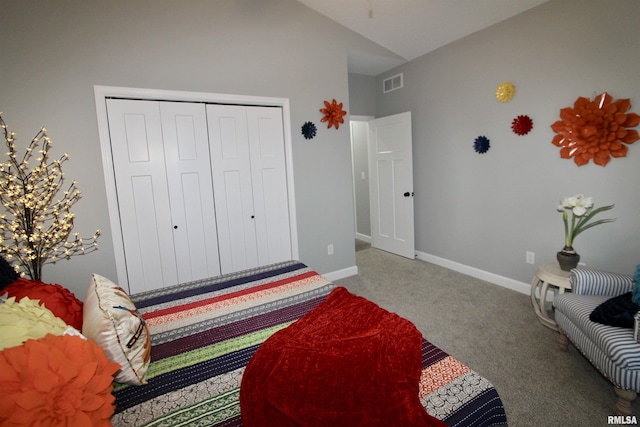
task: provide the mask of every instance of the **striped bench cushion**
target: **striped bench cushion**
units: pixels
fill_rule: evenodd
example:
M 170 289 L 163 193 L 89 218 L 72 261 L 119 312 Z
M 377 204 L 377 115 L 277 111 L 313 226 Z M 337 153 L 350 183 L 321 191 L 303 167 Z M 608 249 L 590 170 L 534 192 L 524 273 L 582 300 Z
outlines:
M 619 328 L 589 321 L 589 316 L 596 307 L 612 297 L 600 295 L 578 295 L 571 293 L 565 293 L 556 297 L 552 302 L 556 310 L 556 320 L 569 339 L 576 344 L 585 355 L 591 359 L 591 348 L 595 347 L 615 365 L 621 369 L 640 371 L 640 346 L 633 337 L 633 329 Z M 587 338 L 589 342 L 576 343 L 571 335 L 571 325 L 560 325 L 560 317 L 557 312 L 561 313 L 565 319 L 572 323 L 574 328 L 581 332 Z

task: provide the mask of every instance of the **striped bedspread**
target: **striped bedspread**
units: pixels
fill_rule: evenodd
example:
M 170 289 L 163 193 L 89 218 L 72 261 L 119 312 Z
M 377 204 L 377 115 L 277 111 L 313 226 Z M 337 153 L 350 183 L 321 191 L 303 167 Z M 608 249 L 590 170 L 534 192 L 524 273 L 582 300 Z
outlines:
M 275 332 L 286 327 L 315 307 L 334 289 L 334 285 L 300 262 L 291 261 L 162 289 L 131 296 L 148 325 L 152 336 L 152 360 L 148 373 L 148 385 L 139 386 L 115 384 L 116 412 L 112 418 L 113 426 L 211 426 L 222 427 L 241 426 L 239 389 L 244 369 L 259 345 Z M 428 412 L 452 426 L 485 426 L 506 424 L 506 416 L 498 394 L 489 382 L 427 341 L 423 340 L 423 372 L 420 385 L 420 398 Z

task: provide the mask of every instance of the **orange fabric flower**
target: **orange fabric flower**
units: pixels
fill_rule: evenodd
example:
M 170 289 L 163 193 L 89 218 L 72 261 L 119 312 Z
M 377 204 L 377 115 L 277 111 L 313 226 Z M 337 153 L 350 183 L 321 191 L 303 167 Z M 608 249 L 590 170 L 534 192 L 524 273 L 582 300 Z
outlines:
M 640 138 L 637 130 L 627 129 L 636 126 L 640 123 L 640 115 L 633 113 L 626 113 L 631 107 L 629 99 L 622 99 L 612 102 L 612 97 L 605 92 L 592 101 L 587 98 L 579 97 L 575 102 L 573 108 L 568 107 L 560 110 L 560 120 L 551 125 L 552 130 L 557 133 L 551 142 L 561 148 L 560 157 L 568 159 L 572 157 L 578 166 L 586 165 L 592 159 L 596 165 L 605 166 L 612 157 L 625 157 L 628 150 L 627 144 L 632 144 Z
M 26 341 L 23 345 L 5 349 L 0 354 L 0 421 L 0 425 L 77 426 L 111 426 L 110 418 L 115 409 L 112 383 L 115 372 L 120 368 L 118 364 L 109 362 L 100 348 L 95 343 L 77 336 L 57 336 L 49 334 L 42 339 Z
M 33 300 L 39 300 L 40 304 L 52 311 L 54 315 L 60 318 L 67 324 L 79 330 L 82 330 L 83 316 L 83 302 L 76 297 L 71 291 L 58 284 L 46 284 L 38 280 L 31 280 L 19 277 L 16 281 L 4 288 L 10 297 L 16 297 L 16 301 L 20 301 L 23 297 L 27 296 Z
M 326 108 L 319 109 L 324 115 L 320 122 L 327 122 L 327 129 L 334 125 L 336 129 L 339 129 L 339 124 L 344 122 L 343 116 L 347 114 L 342 108 L 344 103 L 338 103 L 334 98 L 330 104 L 327 100 L 323 101 Z

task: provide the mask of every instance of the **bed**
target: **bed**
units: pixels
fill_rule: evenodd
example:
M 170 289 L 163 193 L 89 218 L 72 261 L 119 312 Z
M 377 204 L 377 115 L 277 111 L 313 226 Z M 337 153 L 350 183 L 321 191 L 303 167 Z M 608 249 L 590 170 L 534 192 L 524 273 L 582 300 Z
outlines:
M 138 386 L 115 383 L 116 411 L 112 418 L 113 426 L 173 426 L 180 425 L 225 427 L 243 425 L 240 408 L 240 387 L 245 369 L 261 344 L 318 307 L 339 288 L 301 262 L 291 261 L 130 296 L 151 334 L 151 361 L 147 373 L 147 384 Z M 506 425 L 506 416 L 501 399 L 490 382 L 421 336 L 421 348 L 418 398 L 427 413 L 451 426 L 481 426 Z

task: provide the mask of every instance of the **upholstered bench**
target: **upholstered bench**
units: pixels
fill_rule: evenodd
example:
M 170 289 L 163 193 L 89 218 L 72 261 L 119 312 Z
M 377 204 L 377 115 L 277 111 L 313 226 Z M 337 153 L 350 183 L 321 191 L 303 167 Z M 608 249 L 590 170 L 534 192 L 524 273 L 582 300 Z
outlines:
M 590 321 L 590 313 L 602 303 L 616 296 L 631 292 L 634 284 L 632 276 L 597 271 L 588 269 L 577 268 L 570 271 L 570 280 L 573 292 L 559 295 L 554 298 L 555 318 L 559 328 L 559 345 L 561 350 L 566 351 L 569 341 L 614 385 L 618 400 L 616 406 L 617 411 L 623 415 L 631 415 L 631 403 L 640 391 L 640 345 L 634 337 L 634 329 L 611 326 Z

